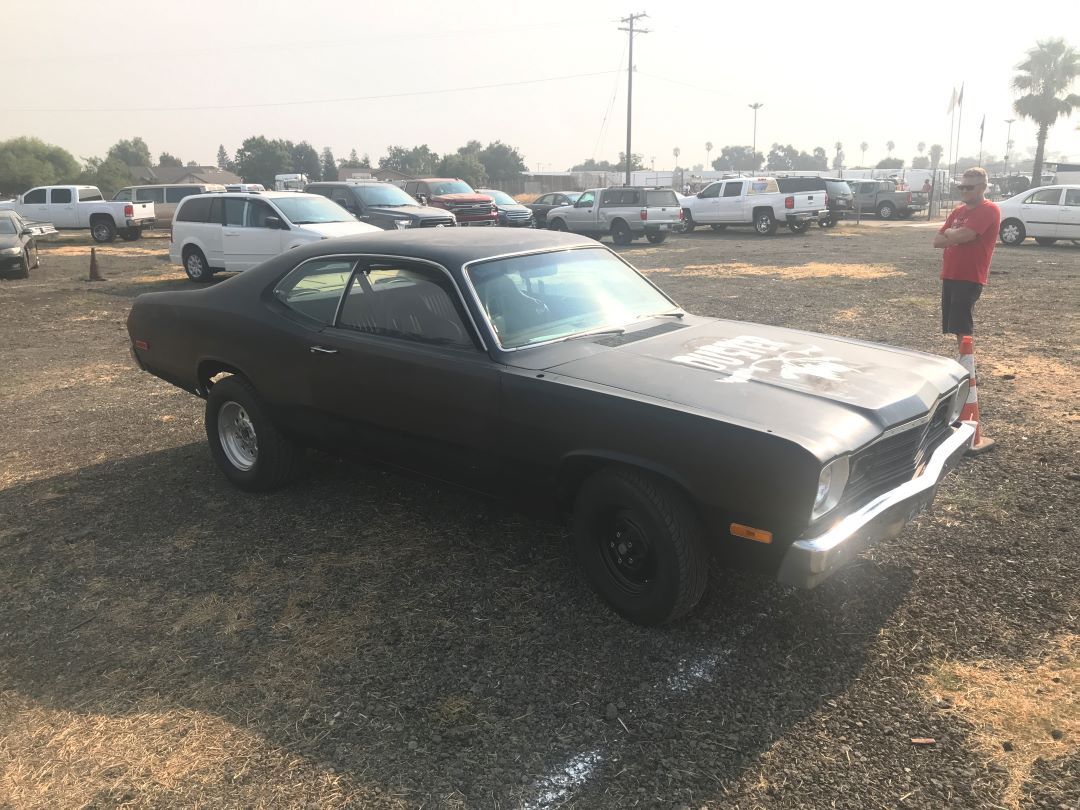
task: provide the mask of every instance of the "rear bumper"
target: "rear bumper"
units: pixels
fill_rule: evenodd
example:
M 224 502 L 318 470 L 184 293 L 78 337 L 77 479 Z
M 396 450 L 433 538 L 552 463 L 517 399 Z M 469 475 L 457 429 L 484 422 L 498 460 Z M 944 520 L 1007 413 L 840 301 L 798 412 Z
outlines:
M 125 220 L 127 227 L 152 227 L 155 223 L 155 218 L 129 218 Z
M 820 212 L 816 211 L 811 212 L 800 212 L 786 215 L 785 221 L 789 224 L 792 223 L 807 223 L 815 221 L 819 218 Z
M 806 588 L 814 587 L 875 542 L 898 535 L 908 521 L 932 503 L 939 483 L 960 461 L 970 446 L 974 433 L 974 422 L 960 422 L 954 426 L 952 434 L 934 452 L 926 464 L 922 474 L 885 493 L 846 517 L 824 534 L 810 538 L 804 537 L 794 542 L 782 559 L 777 577 L 781 583 Z

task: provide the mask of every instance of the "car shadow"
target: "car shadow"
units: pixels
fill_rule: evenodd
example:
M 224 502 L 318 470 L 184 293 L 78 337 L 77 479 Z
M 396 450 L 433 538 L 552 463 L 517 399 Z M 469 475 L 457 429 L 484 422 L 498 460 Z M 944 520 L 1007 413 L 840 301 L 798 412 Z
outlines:
M 364 791 L 401 794 L 410 806 L 444 806 L 442 797 L 458 795 L 470 806 L 534 804 L 568 761 L 589 756 L 589 776 L 572 784 L 572 795 L 584 806 L 624 807 L 641 801 L 636 782 L 615 778 L 625 767 L 678 776 L 679 796 L 716 800 L 778 739 L 851 685 L 881 627 L 906 597 L 910 575 L 899 569 L 858 564 L 815 592 L 794 591 L 754 575 L 716 569 L 703 604 L 687 619 L 665 628 L 642 628 L 621 620 L 599 602 L 578 574 L 562 523 L 523 515 L 502 504 L 366 466 L 315 455 L 307 478 L 275 494 L 251 495 L 234 490 L 217 472 L 204 445 L 190 444 L 0 490 L 0 591 L 1 693 L 20 696 L 38 712 L 97 716 L 117 722 L 148 712 L 183 727 L 210 715 Z M 95 797 L 105 803 L 152 789 L 156 776 L 118 766 L 116 788 Z M 249 778 L 277 779 L 279 772 L 257 770 Z

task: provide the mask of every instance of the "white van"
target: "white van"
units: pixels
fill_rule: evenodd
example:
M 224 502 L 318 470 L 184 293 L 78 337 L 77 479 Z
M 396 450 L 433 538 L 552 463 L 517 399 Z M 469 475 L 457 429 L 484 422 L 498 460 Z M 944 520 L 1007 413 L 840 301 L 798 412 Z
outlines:
M 375 226 L 362 223 L 340 206 L 320 195 L 296 192 L 234 193 L 225 192 L 186 197 L 178 206 L 173 223 L 169 259 L 175 264 L 182 264 L 191 281 L 209 282 L 216 270 L 241 271 L 249 269 L 291 248 L 328 238 L 382 231 Z
M 113 197 L 113 201 L 154 202 L 155 224 L 166 227 L 171 223 L 177 206 L 184 197 L 205 193 L 225 192 L 225 186 L 217 184 L 159 184 L 130 186 L 120 189 Z

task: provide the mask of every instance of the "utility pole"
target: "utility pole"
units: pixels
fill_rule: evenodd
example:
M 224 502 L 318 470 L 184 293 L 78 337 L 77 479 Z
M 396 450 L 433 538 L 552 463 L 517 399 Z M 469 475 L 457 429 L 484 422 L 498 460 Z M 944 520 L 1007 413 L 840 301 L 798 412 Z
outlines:
M 631 182 L 632 148 L 631 138 L 632 124 L 632 99 L 634 64 L 633 57 L 633 42 L 635 33 L 643 34 L 648 33 L 648 29 L 635 28 L 635 20 L 649 16 L 644 13 L 632 14 L 625 18 L 621 18 L 620 22 L 625 23 L 629 27 L 621 27 L 617 30 L 628 31 L 629 40 L 627 119 L 626 152 L 625 154 L 626 168 L 625 185 L 629 186 Z
M 1016 119 L 1006 119 L 1005 121 L 1008 125 L 1006 145 L 1003 174 L 1007 177 L 1008 173 L 1008 160 L 1012 144 L 1011 137 L 1011 127 Z
M 763 106 L 763 103 L 756 103 L 748 105 L 754 112 L 753 137 L 751 159 L 753 159 L 756 154 L 756 134 L 757 112 Z

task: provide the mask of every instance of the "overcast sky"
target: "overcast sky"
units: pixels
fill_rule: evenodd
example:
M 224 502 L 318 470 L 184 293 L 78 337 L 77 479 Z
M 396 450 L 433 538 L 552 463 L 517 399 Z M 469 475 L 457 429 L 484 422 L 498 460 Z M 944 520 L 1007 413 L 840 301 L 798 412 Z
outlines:
M 671 168 L 673 147 L 682 148 L 681 165 L 705 162 L 705 145 L 751 144 L 753 115 L 747 104 L 760 101 L 756 144 L 762 152 L 775 140 L 807 150 L 843 142 L 850 166 L 859 161 L 858 143 L 868 141 L 867 161 L 884 158 L 886 140 L 909 165 L 919 140 L 948 147 L 950 119 L 946 112 L 953 86 L 966 82 L 959 152 L 977 155 L 979 122 L 986 115 L 985 152 L 1000 156 L 1004 150 L 1013 69 L 1037 39 L 1063 35 L 1080 48 L 1080 1 L 1034 0 L 1005 9 L 990 3 L 905 2 L 900 4 L 797 2 L 590 2 L 531 3 L 361 2 L 354 0 L 196 0 L 117 7 L 80 0 L 36 0 L 20 6 L 18 27 L 7 26 L 5 61 L 15 67 L 2 98 L 0 139 L 28 134 L 65 147 L 78 157 L 101 155 L 119 138 L 143 136 L 152 151 L 212 165 L 220 143 L 232 154 L 244 138 L 256 134 L 331 147 L 339 159 L 355 148 L 376 160 L 389 144 L 428 145 L 441 154 L 472 140 L 502 140 L 519 148 L 530 169 L 561 170 L 590 157 L 615 160 L 625 143 L 627 37 L 616 20 L 631 12 L 646 11 L 648 34 L 635 38 L 634 149 L 660 169 Z M 1080 162 L 1080 114 L 1051 128 L 1047 149 Z M 1017 154 L 1035 146 L 1035 126 L 1019 120 L 1012 128 Z

